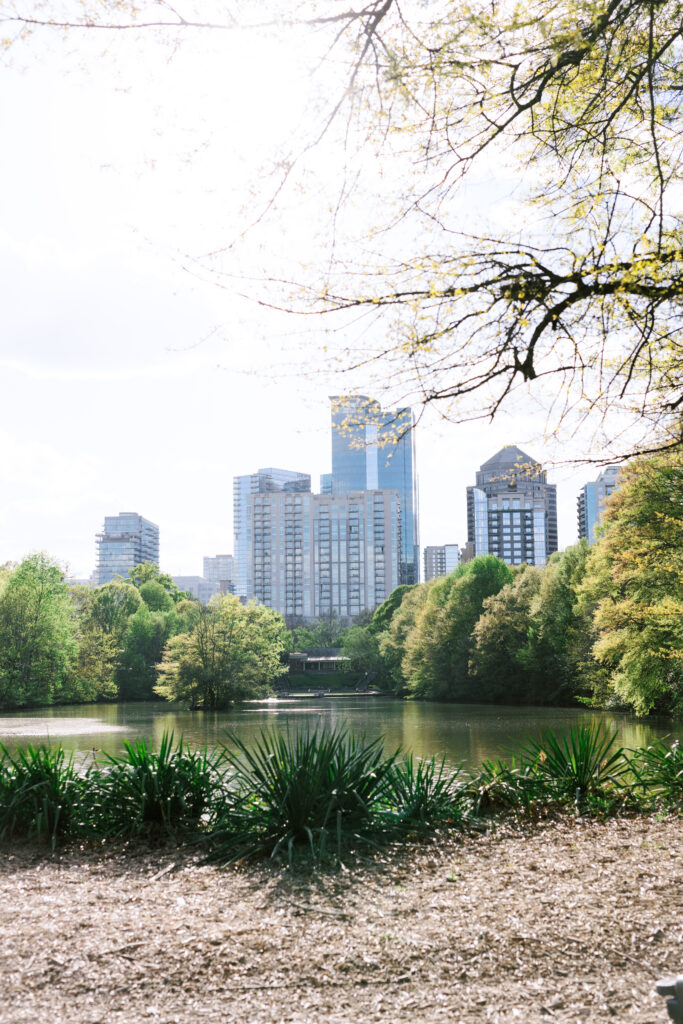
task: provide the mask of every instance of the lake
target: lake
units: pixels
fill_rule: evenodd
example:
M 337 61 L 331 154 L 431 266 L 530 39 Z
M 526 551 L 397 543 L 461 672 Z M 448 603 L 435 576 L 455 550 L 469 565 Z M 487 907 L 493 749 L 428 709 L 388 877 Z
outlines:
M 93 750 L 119 752 L 124 741 L 147 736 L 157 748 L 164 730 L 172 730 L 195 748 L 220 744 L 227 730 L 233 730 L 247 745 L 263 728 L 294 730 L 302 727 L 345 726 L 355 734 L 373 738 L 383 734 L 387 751 L 399 746 L 420 756 L 444 755 L 450 760 L 476 767 L 485 759 L 506 755 L 521 746 L 526 738 L 547 727 L 564 732 L 581 724 L 604 723 L 617 730 L 620 744 L 627 747 L 646 746 L 661 737 L 683 740 L 683 722 L 666 719 L 637 720 L 634 716 L 575 709 L 403 702 L 387 697 L 357 695 L 342 697 L 276 699 L 245 703 L 223 712 L 193 712 L 157 702 L 102 705 L 83 705 L 0 714 L 0 741 L 11 749 L 18 745 L 45 743 L 59 744 L 80 754 Z

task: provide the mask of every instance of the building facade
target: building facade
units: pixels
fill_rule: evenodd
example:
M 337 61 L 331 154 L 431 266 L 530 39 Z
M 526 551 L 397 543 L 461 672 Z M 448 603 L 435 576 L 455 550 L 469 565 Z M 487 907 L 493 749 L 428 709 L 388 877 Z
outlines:
M 246 596 L 278 611 L 290 620 L 307 620 L 333 615 L 348 620 L 366 609 L 373 609 L 383 601 L 399 583 L 401 548 L 400 504 L 397 492 L 374 489 L 328 495 L 289 491 L 253 493 L 248 496 L 246 513 L 249 550 Z
M 424 548 L 424 578 L 425 582 L 435 578 L 447 575 L 454 571 L 460 563 L 460 551 L 457 544 L 448 544 L 440 546 L 428 546 Z
M 547 483 L 546 474 L 538 463 L 515 446 L 511 445 L 504 448 L 482 465 L 476 475 L 476 485 L 467 489 L 468 543 L 472 543 L 475 556 L 492 554 L 511 564 L 543 565 L 558 546 L 556 486 Z
M 405 408 L 384 412 L 378 402 L 365 396 L 336 396 L 331 398 L 332 472 L 321 477 L 321 492 L 336 495 L 361 491 L 392 490 L 398 493 L 401 511 L 401 550 L 400 583 L 413 584 L 419 582 L 419 530 L 414 422 L 412 410 Z
M 218 581 L 209 580 L 200 576 L 174 576 L 172 578 L 178 589 L 186 593 L 192 594 L 201 604 L 206 605 L 209 603 L 212 597 L 220 593 L 220 585 Z
M 255 494 L 284 493 L 311 493 L 311 476 L 307 474 L 274 468 L 259 469 L 255 474 L 234 477 L 233 488 L 234 559 L 234 579 L 235 593 L 243 598 L 248 596 L 248 578 L 252 568 L 250 564 L 251 552 L 251 521 L 248 515 L 250 497 Z
M 125 578 L 130 570 L 139 564 L 150 563 L 159 564 L 159 527 L 155 524 L 136 513 L 121 513 L 116 516 L 105 516 L 103 531 L 96 536 L 97 546 L 97 585 L 102 585 L 117 577 Z
M 219 554 L 214 556 L 204 556 L 203 561 L 203 578 L 207 580 L 218 584 L 218 592 L 223 593 L 235 593 L 235 585 L 234 581 L 235 575 L 234 557 L 230 554 Z
M 595 543 L 596 537 L 595 530 L 600 521 L 606 500 L 618 486 L 618 477 L 620 466 L 607 466 L 599 475 L 595 481 L 585 484 L 577 499 L 577 511 L 579 539 L 586 538 L 591 545 Z

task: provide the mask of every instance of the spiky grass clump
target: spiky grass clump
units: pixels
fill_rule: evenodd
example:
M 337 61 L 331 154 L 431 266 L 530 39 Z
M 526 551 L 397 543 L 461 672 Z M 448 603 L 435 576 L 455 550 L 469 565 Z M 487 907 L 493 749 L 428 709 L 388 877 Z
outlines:
M 236 735 L 229 735 L 225 759 L 233 775 L 223 811 L 210 835 L 211 847 L 208 859 L 214 862 L 228 862 L 257 855 L 286 856 L 291 866 L 296 849 L 304 847 L 317 863 L 330 853 L 340 858 L 346 846 L 362 841 L 371 842 L 383 827 L 376 811 L 387 802 L 396 755 L 384 756 L 381 739 L 368 743 L 340 729 L 327 732 L 301 731 L 294 735 L 264 732 L 249 749 Z
M 119 756 L 105 754 L 105 760 L 92 767 L 88 774 L 83 818 L 85 830 L 99 837 L 112 838 L 128 838 L 163 836 L 179 839 L 200 831 L 210 817 L 213 805 L 219 800 L 223 787 L 221 771 L 222 753 L 210 754 L 206 751 L 192 751 L 180 741 L 174 746 L 174 732 L 164 732 L 158 752 L 153 750 L 145 739 L 124 743 L 125 753 Z
M 632 756 L 629 760 L 629 765 L 638 786 L 645 793 L 667 806 L 680 807 L 683 803 L 683 753 L 677 740 L 671 746 L 661 740 L 650 746 L 632 751 Z
M 396 760 L 390 774 L 390 790 L 388 795 L 391 805 L 387 817 L 388 823 L 403 829 L 425 832 L 442 825 L 460 825 L 467 816 L 467 802 L 468 780 L 461 766 L 449 767 L 445 758 L 435 758 L 419 759 L 410 754 L 404 758 Z
M 65 750 L 42 745 L 35 747 L 28 745 L 12 753 L 4 746 L 0 744 L 0 840 L 26 839 L 48 842 L 53 849 L 72 827 L 80 791 L 80 780 L 75 770 L 72 755 L 67 758 Z
M 544 787 L 535 772 L 533 765 L 525 761 L 517 763 L 514 757 L 508 762 L 502 759 L 484 761 L 479 772 L 473 775 L 469 788 L 474 815 L 486 815 L 509 811 L 521 811 L 525 813 L 531 813 L 543 799 Z
M 624 749 L 616 746 L 616 735 L 602 727 L 580 726 L 577 730 L 571 729 L 568 736 L 559 737 L 551 730 L 544 730 L 537 739 L 529 739 L 522 753 L 522 760 L 542 784 L 549 799 L 562 803 L 573 801 L 578 805 L 591 800 L 604 798 L 608 793 L 623 789 L 629 768 Z

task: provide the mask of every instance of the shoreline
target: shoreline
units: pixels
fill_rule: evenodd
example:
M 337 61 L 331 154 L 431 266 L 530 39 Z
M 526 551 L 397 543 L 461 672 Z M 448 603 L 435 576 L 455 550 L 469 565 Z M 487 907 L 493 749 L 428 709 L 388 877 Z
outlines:
M 5 911 L 0 922 L 1 1023 L 126 1024 L 148 1019 L 159 1024 L 342 1021 L 482 1022 L 621 1022 L 653 1024 L 667 1020 L 665 1002 L 653 992 L 658 978 L 683 973 L 683 849 L 680 817 L 609 820 L 569 819 L 522 825 L 501 823 L 490 833 L 435 840 L 383 852 L 328 875 L 291 874 L 264 863 L 229 871 L 199 865 L 191 852 L 167 848 L 145 851 L 67 849 L 51 854 L 27 847 L 4 848 L 0 866 L 0 887 Z

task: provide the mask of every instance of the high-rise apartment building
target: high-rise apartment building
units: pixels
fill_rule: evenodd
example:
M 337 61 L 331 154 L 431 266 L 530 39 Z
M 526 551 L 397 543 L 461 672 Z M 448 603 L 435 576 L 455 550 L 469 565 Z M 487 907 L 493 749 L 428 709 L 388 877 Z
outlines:
M 412 584 L 419 582 L 419 532 L 413 413 L 408 407 L 384 412 L 378 402 L 365 396 L 337 396 L 331 398 L 332 456 L 332 473 L 321 477 L 321 491 L 335 495 L 363 491 L 394 490 L 398 493 L 401 515 L 401 538 L 400 583 Z
M 397 491 L 364 490 L 330 495 L 287 491 L 250 493 L 247 498 L 245 534 L 249 539 L 247 595 L 291 618 L 309 619 L 332 615 L 348 619 L 383 602 L 399 582 L 400 550 L 400 508 Z
M 230 554 L 219 554 L 214 556 L 204 556 L 203 561 L 203 578 L 211 582 L 218 584 L 218 592 L 223 593 L 234 593 L 235 589 L 234 578 L 234 557 Z
M 97 586 L 109 582 L 116 577 L 126 577 L 129 571 L 139 564 L 150 563 L 159 564 L 159 527 L 136 513 L 121 513 L 116 516 L 105 516 L 103 531 L 96 536 L 97 544 Z
M 249 499 L 252 494 L 287 493 L 311 493 L 311 475 L 292 471 L 273 468 L 260 469 L 253 474 L 234 477 L 233 491 L 235 583 L 235 593 L 241 597 L 248 597 L 248 582 L 251 572 L 251 520 L 248 515 Z
M 600 521 L 606 500 L 618 486 L 619 466 L 607 466 L 599 475 L 595 481 L 587 483 L 582 489 L 577 499 L 577 510 L 579 539 L 586 538 L 591 545 L 596 541 L 595 529 Z
M 476 475 L 476 486 L 467 488 L 468 542 L 473 544 L 475 556 L 493 554 L 510 564 L 523 564 L 542 565 L 558 547 L 556 486 L 547 483 L 546 474 L 536 462 L 513 444 L 504 448 L 482 465 Z
M 181 575 L 172 577 L 173 581 L 181 592 L 192 594 L 201 605 L 208 605 L 212 597 L 216 596 L 220 593 L 218 581 L 208 580 L 201 576 L 189 576 Z
M 457 544 L 448 544 L 440 546 L 428 546 L 424 548 L 424 578 L 426 582 L 437 577 L 448 575 L 456 569 L 460 562 L 460 551 Z

